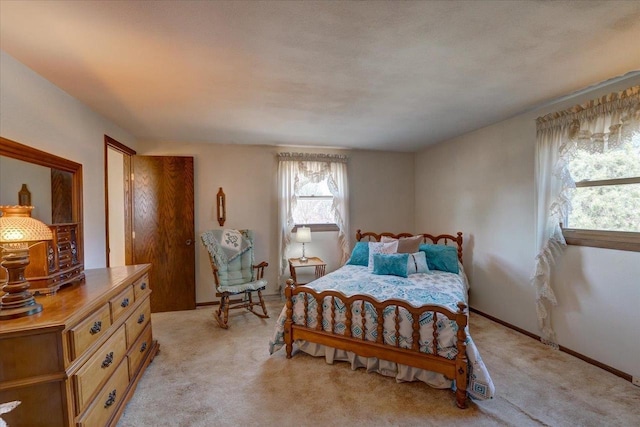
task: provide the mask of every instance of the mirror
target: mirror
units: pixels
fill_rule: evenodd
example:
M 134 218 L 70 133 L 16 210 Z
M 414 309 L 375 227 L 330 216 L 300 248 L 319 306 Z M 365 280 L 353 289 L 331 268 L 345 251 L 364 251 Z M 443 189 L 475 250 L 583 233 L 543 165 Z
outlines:
M 26 184 L 26 188 L 29 192 L 28 196 L 24 193 L 20 194 L 21 200 L 30 200 L 35 209 L 31 215 L 47 224 L 78 223 L 78 241 L 82 242 L 82 165 L 77 163 L 5 138 L 0 137 L 0 177 L 2 182 L 0 186 L 1 204 L 18 205 L 20 191 L 24 190 L 21 184 Z M 78 249 L 79 258 L 82 259 L 82 246 L 81 242 Z

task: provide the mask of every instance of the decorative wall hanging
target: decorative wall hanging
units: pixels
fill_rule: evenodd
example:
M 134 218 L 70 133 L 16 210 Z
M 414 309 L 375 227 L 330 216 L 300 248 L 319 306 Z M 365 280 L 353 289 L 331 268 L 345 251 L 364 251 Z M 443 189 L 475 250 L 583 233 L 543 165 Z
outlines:
M 22 186 L 18 194 L 19 198 L 18 204 L 21 206 L 31 206 L 31 193 L 28 189 L 26 184 L 22 184 Z
M 226 220 L 226 197 L 223 191 L 222 187 L 220 187 L 218 192 L 216 196 L 217 214 L 217 219 L 220 226 L 223 226 Z

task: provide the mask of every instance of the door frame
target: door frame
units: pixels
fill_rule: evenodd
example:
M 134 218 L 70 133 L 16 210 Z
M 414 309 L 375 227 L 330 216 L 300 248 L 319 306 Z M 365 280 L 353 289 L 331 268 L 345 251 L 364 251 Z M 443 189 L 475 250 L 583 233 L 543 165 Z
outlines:
M 132 188 L 131 181 L 132 177 L 131 166 L 131 158 L 137 152 L 105 134 L 104 139 L 104 184 L 105 206 L 105 239 L 106 245 L 105 249 L 106 255 L 106 266 L 110 267 L 109 223 L 108 180 L 108 150 L 113 149 L 123 155 L 123 165 L 124 173 L 123 180 L 125 197 L 124 198 L 125 209 L 124 213 L 125 233 L 125 264 L 129 265 L 133 264 L 132 255 L 133 254 L 132 241 L 133 234 L 132 205 Z

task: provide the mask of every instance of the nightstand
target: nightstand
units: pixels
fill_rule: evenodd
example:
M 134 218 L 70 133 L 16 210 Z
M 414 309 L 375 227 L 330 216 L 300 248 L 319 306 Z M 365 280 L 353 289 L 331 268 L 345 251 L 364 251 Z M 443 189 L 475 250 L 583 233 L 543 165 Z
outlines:
M 299 258 L 289 258 L 289 264 L 290 274 L 296 286 L 300 285 L 304 285 L 306 283 L 298 283 L 296 275 L 296 268 L 315 267 L 315 279 L 324 276 L 326 268 L 326 264 L 323 260 L 318 257 L 308 257 L 308 260 L 305 262 L 301 262 Z

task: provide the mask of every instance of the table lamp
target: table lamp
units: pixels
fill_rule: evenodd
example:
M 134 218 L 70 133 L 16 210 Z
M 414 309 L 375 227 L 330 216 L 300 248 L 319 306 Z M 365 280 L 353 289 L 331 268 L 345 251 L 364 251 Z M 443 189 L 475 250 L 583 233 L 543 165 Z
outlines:
M 298 227 L 296 234 L 296 241 L 302 243 L 302 257 L 298 258 L 300 262 L 306 262 L 309 260 L 305 255 L 305 243 L 311 242 L 311 231 L 309 227 Z
M 32 206 L 0 206 L 0 248 L 2 252 L 2 258 L 0 265 L 7 270 L 7 281 L 2 288 L 5 293 L 0 299 L 0 321 L 34 314 L 42 311 L 42 305 L 37 303 L 32 295 L 28 290 L 31 284 L 24 278 L 24 272 L 29 262 L 29 248 L 36 243 L 47 240 L 52 240 L 52 233 L 47 225 L 31 217 Z

